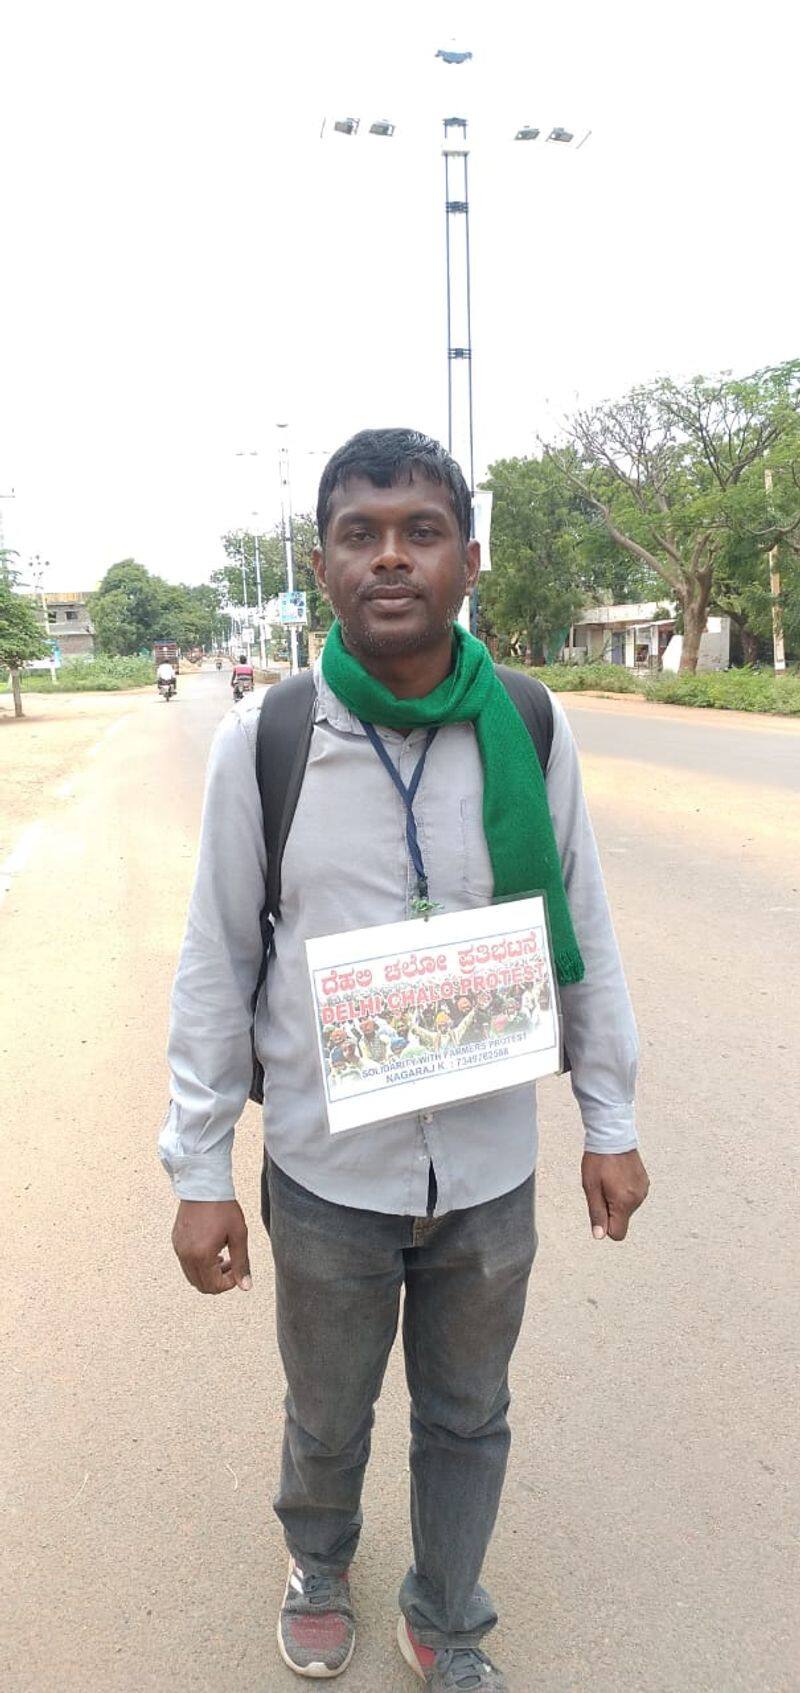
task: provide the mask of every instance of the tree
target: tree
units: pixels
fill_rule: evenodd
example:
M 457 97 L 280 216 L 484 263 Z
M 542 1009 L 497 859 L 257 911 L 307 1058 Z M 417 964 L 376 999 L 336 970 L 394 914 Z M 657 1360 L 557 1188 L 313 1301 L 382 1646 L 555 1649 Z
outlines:
M 96 592 L 90 596 L 89 607 L 99 651 L 114 655 L 127 655 L 135 653 L 143 646 L 150 647 L 162 632 L 159 627 L 160 617 L 159 579 L 152 577 L 145 567 L 128 558 L 113 565 L 107 571 Z
M 43 633 L 38 617 L 35 602 L 14 590 L 18 577 L 8 563 L 6 554 L 0 554 L 0 663 L 9 670 L 13 694 L 15 717 L 23 716 L 19 671 L 26 662 L 46 656 L 51 649 Z
M 322 630 L 329 628 L 333 615 L 330 606 L 318 588 L 313 570 L 312 554 L 317 542 L 316 521 L 310 513 L 299 513 L 292 518 L 293 563 L 296 589 L 306 593 L 308 605 L 308 624 L 311 629 Z M 227 533 L 221 538 L 228 562 L 212 574 L 212 582 L 225 601 L 241 607 L 243 597 L 242 566 L 244 561 L 248 607 L 257 606 L 257 585 L 255 563 L 255 536 L 249 532 L 240 530 Z M 263 599 L 265 604 L 286 588 L 286 568 L 285 549 L 281 526 L 277 525 L 258 537 Z
M 759 489 L 763 513 L 763 469 L 766 456 L 783 455 L 800 472 L 798 417 L 800 410 L 800 361 L 790 361 L 737 380 L 727 374 L 711 382 L 701 377 L 680 385 L 666 378 L 631 391 L 622 401 L 577 413 L 570 424 L 571 450 L 551 453 L 568 484 L 581 494 L 604 522 L 612 541 L 661 579 L 681 608 L 684 630 L 681 669 L 694 672 L 718 570 L 730 556 L 730 537 L 746 533 L 766 546 L 799 535 L 800 504 L 776 522 L 752 526 L 753 501 Z
M 581 573 L 580 539 L 584 524 L 579 500 L 551 459 L 545 458 L 504 459 L 491 466 L 485 486 L 493 491 L 492 536 L 492 572 L 480 580 L 480 599 L 486 628 L 507 637 L 512 648 L 524 634 L 533 664 L 545 663 L 552 645 L 564 636 L 587 597 Z

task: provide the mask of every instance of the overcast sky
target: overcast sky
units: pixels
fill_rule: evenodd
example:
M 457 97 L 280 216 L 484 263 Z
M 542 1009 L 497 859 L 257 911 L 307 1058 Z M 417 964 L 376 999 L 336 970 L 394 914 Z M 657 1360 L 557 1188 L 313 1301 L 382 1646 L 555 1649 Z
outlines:
M 278 519 L 276 423 L 290 423 L 295 509 L 310 507 L 324 454 L 362 426 L 407 423 L 444 437 L 447 429 L 442 117 L 470 118 L 477 467 L 531 449 L 577 401 L 612 396 L 656 374 L 746 370 L 797 354 L 797 7 L 765 0 L 756 8 L 715 0 L 647 7 L 638 0 L 585 0 L 533 8 L 515 22 L 512 3 L 311 4 L 298 0 L 278 19 L 264 0 L 5 0 L 0 28 L 0 144 L 5 165 L 0 204 L 0 495 L 7 546 L 50 560 L 49 587 L 93 587 L 111 562 L 129 555 L 172 580 L 204 581 L 220 561 L 224 529 Z M 522 122 L 592 133 L 582 149 L 512 141 Z M 362 117 L 356 140 L 319 133 L 325 114 Z M 450 69 L 434 59 L 437 47 L 457 44 L 474 52 L 472 65 Z M 391 141 L 366 134 L 377 116 L 397 123 Z

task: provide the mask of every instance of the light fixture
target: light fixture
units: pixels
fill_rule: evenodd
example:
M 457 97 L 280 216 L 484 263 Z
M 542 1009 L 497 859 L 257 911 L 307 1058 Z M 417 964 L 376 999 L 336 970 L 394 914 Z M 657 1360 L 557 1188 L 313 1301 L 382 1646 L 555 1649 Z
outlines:
M 385 137 L 391 137 L 395 131 L 395 125 L 385 120 L 376 120 L 371 124 L 369 133 L 373 135 Z
M 565 129 L 560 127 L 555 127 L 548 136 L 546 140 L 566 144 L 571 143 L 574 138 L 573 134 Z
M 357 134 L 359 126 L 360 120 L 355 118 L 350 117 L 343 119 L 335 120 L 333 127 L 336 132 L 351 136 Z
M 525 125 L 517 131 L 515 138 L 518 141 L 534 141 L 539 137 L 540 133 L 539 128 L 529 125 Z

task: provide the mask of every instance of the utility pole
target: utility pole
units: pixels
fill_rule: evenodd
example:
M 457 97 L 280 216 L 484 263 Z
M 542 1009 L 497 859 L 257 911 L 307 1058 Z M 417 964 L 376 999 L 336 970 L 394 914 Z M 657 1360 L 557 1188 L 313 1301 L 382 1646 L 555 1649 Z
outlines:
M 260 551 L 260 546 L 258 530 L 258 513 L 253 513 L 255 524 L 254 544 L 255 548 L 255 561 L 257 596 L 259 645 L 260 659 L 262 670 L 266 670 L 266 653 L 265 640 Z
M 281 505 L 281 521 L 285 555 L 287 590 L 291 594 L 294 590 L 294 570 L 292 532 L 292 516 L 288 438 L 284 433 L 279 439 L 279 466 Z M 289 626 L 290 648 L 290 675 L 294 676 L 299 669 L 298 658 L 297 629 L 293 623 Z M 278 424 L 278 430 L 287 431 L 287 424 Z
M 778 562 L 778 549 L 775 545 L 769 551 L 770 587 L 772 598 L 772 612 L 774 667 L 775 674 L 785 674 L 786 668 L 782 614 L 780 602 L 781 584 Z M 765 488 L 768 498 L 768 505 L 771 509 L 771 499 L 773 480 L 771 468 L 765 466 L 764 475 Z
M 465 470 L 473 503 L 472 532 L 474 536 L 474 424 L 471 317 L 471 288 L 467 122 L 465 118 L 452 117 L 443 120 L 444 134 L 447 313 L 448 421 L 448 449 Z M 476 634 L 478 597 L 475 589 L 470 600 L 465 602 L 459 620 Z

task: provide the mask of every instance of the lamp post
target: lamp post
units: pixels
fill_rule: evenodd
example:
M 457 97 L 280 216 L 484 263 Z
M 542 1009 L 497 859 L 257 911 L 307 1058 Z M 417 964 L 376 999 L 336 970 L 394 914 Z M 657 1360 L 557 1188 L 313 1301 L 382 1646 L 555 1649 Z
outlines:
M 258 529 L 258 513 L 253 511 L 252 516 L 255 521 L 254 526 L 254 543 L 257 601 L 258 619 L 259 651 L 262 670 L 266 670 L 266 654 L 264 624 L 260 548 Z
M 288 436 L 288 426 L 284 423 L 277 425 L 279 436 L 279 467 L 281 510 L 281 523 L 285 557 L 287 590 L 291 594 L 294 590 L 294 570 L 292 528 L 292 516 Z M 295 675 L 299 669 L 298 658 L 297 629 L 292 623 L 289 627 L 290 647 L 290 675 Z
M 775 545 L 769 551 L 770 588 L 772 599 L 772 614 L 774 669 L 776 675 L 785 674 L 786 667 L 782 612 L 780 601 L 781 583 L 778 561 L 778 549 Z M 768 506 L 771 507 L 771 497 L 773 485 L 773 470 L 767 466 L 764 470 L 764 480 Z
M 446 289 L 448 449 L 461 465 L 469 484 L 473 510 L 472 531 L 474 536 L 475 465 L 470 230 L 468 119 L 461 117 L 444 118 Z M 333 132 L 352 138 L 357 138 L 362 121 L 354 116 L 332 120 Z M 576 140 L 573 132 L 557 125 L 546 134 L 545 142 L 567 147 Z M 460 620 L 477 633 L 478 595 L 474 589 L 469 606 L 463 606 Z M 472 53 L 441 49 L 436 56 L 448 65 L 461 65 L 472 59 Z M 368 134 L 388 138 L 395 134 L 395 125 L 384 118 L 370 123 Z M 541 128 L 527 123 L 516 132 L 515 141 L 534 142 L 541 136 Z M 589 138 L 591 131 L 586 132 L 574 150 L 579 150 Z M 457 379 L 456 371 L 464 372 L 461 382 Z M 324 137 L 327 121 L 323 121 L 322 132 Z

